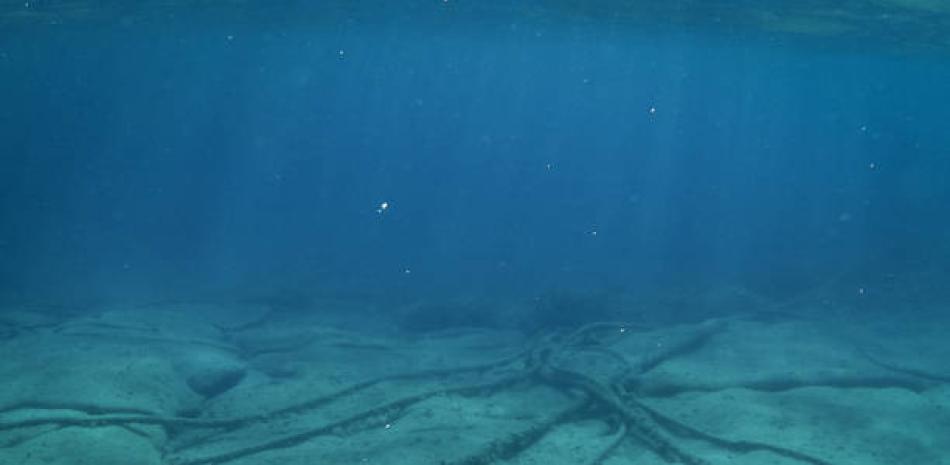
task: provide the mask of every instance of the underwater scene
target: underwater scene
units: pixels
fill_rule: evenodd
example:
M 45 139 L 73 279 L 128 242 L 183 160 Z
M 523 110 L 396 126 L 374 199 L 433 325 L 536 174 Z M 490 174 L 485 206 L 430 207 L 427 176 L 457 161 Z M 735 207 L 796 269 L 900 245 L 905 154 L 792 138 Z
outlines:
M 327 0 L 0 0 L 0 465 L 950 465 L 950 0 L 587 0 Z

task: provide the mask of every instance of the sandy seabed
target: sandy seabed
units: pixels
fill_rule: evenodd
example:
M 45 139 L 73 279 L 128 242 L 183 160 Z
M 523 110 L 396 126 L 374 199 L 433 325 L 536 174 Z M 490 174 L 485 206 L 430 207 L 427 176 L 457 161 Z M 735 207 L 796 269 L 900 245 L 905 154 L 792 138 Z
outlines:
M 120 308 L 67 316 L 14 307 L 0 310 L 0 464 L 37 465 L 359 464 L 452 465 L 501 464 L 749 464 L 921 465 L 950 464 L 950 322 L 881 320 L 846 325 L 808 319 L 737 316 L 675 326 L 651 327 L 606 321 L 563 332 L 528 336 L 514 332 L 464 328 L 428 334 L 371 333 L 330 327 L 318 317 L 277 318 L 263 307 L 177 303 L 126 310 Z

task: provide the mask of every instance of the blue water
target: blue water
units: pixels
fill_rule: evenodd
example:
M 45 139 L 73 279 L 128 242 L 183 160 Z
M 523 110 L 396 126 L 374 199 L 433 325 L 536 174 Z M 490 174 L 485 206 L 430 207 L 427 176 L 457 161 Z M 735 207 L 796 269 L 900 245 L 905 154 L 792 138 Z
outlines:
M 576 0 L 238 1 L 0 0 L 0 465 L 448 464 L 936 465 L 950 463 L 950 344 L 950 11 L 940 0 L 759 1 L 737 0 Z
M 888 281 L 911 275 L 939 281 L 948 267 L 946 242 L 950 133 L 950 64 L 946 50 L 897 45 L 887 37 L 840 40 L 675 22 L 611 20 L 499 8 L 478 12 L 422 2 L 407 9 L 381 8 L 296 17 L 294 8 L 218 16 L 181 9 L 135 20 L 58 20 L 50 24 L 6 22 L 0 30 L 0 296 L 7 301 L 66 302 L 300 295 L 343 293 L 405 299 L 460 295 L 523 299 L 553 290 L 604 291 L 638 295 L 683 287 L 738 286 L 781 300 L 832 281 L 851 291 L 883 294 Z

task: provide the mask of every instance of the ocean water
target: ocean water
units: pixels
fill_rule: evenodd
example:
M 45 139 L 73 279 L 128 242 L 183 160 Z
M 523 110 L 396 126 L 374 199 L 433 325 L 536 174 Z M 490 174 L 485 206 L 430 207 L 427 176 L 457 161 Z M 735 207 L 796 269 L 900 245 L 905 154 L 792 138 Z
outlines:
M 868 280 L 943 261 L 949 108 L 947 50 L 899 49 L 885 37 L 837 45 L 834 39 L 728 28 L 632 23 L 507 7 L 482 10 L 423 2 L 410 7 L 366 7 L 352 13 L 309 7 L 307 15 L 265 7 L 258 25 L 252 8 L 193 13 L 185 3 L 140 19 L 60 20 L 61 24 L 7 21 L 3 41 L 3 291 L 17 298 L 100 297 L 147 294 L 320 287 L 373 291 L 507 293 L 526 295 L 552 288 L 633 288 L 722 280 L 792 292 L 842 273 Z
M 0 2 L 0 373 L 21 379 L 0 396 L 0 463 L 71 463 L 63 440 L 36 441 L 53 430 L 106 464 L 148 436 L 158 454 L 139 463 L 950 463 L 950 347 L 942 340 L 950 316 L 950 10 L 942 1 L 785 2 Z M 511 407 L 535 403 L 442 392 L 427 416 L 382 409 L 332 431 L 358 450 L 329 441 L 311 419 L 282 430 L 227 430 L 235 444 L 261 439 L 257 450 L 204 443 L 203 431 L 155 431 L 186 417 L 198 421 L 281 411 L 306 393 L 383 379 L 387 383 L 416 368 L 438 370 L 520 354 L 534 379 L 492 395 L 523 396 L 554 413 L 586 398 L 587 410 L 565 410 L 555 423 Z M 171 366 L 127 387 L 115 371 L 99 373 L 105 388 L 62 367 Z M 97 415 L 147 415 L 118 421 L 113 451 L 92 447 Z M 421 447 L 379 436 L 405 418 L 405 433 Z M 56 416 L 76 394 L 75 425 Z M 480 431 L 467 437 L 441 436 L 453 424 Z M 597 451 L 563 452 L 574 436 Z M 729 416 L 742 411 L 769 411 L 768 420 Z M 460 454 L 493 443 L 506 452 Z

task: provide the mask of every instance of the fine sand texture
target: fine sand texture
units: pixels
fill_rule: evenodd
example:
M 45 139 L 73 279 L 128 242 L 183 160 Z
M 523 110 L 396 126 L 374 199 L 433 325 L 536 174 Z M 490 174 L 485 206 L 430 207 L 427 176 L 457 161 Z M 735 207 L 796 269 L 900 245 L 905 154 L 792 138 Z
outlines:
M 359 464 L 400 465 L 574 464 L 581 465 L 735 464 L 740 465 L 950 465 L 950 345 L 946 342 L 947 324 L 880 321 L 851 325 L 797 318 L 761 318 L 745 315 L 658 328 L 612 321 L 529 335 L 509 331 L 462 328 L 424 334 L 359 331 L 330 326 L 318 317 L 277 318 L 264 306 L 172 303 L 139 308 L 112 308 L 69 316 L 16 307 L 0 311 L 0 464 L 39 465 Z

